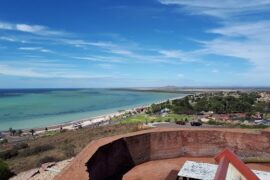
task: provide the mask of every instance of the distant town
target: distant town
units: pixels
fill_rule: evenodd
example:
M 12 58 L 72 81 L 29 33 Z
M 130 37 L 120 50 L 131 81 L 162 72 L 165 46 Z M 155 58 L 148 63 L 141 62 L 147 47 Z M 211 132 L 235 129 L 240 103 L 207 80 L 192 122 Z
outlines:
M 237 129 L 249 129 L 262 131 L 270 127 L 270 91 L 263 89 L 246 90 L 242 91 L 238 89 L 232 90 L 209 89 L 202 91 L 202 89 L 186 89 L 189 95 L 182 98 L 175 98 L 152 104 L 138 107 L 127 110 L 120 110 L 116 113 L 95 119 L 78 122 L 71 122 L 64 125 L 34 129 L 22 130 L 17 130 L 11 128 L 7 131 L 0 133 L 0 158 L 4 160 L 8 164 L 11 169 L 10 174 L 19 174 L 19 178 L 23 178 L 19 173 L 31 169 L 40 167 L 49 162 L 56 162 L 60 161 L 60 164 L 54 164 L 57 172 L 60 172 L 70 161 L 69 159 L 76 155 L 91 141 L 98 138 L 144 130 L 157 127 L 164 128 L 183 128 L 188 130 L 193 128 L 210 130 L 208 128 L 224 130 L 224 128 Z M 137 91 L 180 92 L 180 90 L 164 88 L 165 89 L 134 89 Z M 52 172 L 49 167 L 47 171 L 50 175 L 42 174 L 43 170 L 38 170 L 40 176 L 54 176 L 58 173 Z M 269 159 L 264 159 L 265 162 L 270 162 Z

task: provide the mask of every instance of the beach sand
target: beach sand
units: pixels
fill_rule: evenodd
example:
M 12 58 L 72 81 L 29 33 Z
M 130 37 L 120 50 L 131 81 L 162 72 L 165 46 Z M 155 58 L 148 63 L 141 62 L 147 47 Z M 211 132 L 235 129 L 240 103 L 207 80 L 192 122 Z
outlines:
M 169 100 L 172 101 L 172 100 L 181 99 L 185 97 L 181 96 L 182 97 L 177 97 L 168 99 L 166 100 L 155 102 L 154 102 L 151 104 L 144 105 L 135 107 L 135 108 L 124 110 L 120 112 L 116 112 L 99 116 L 95 117 L 87 118 L 73 121 L 59 124 L 41 128 L 33 128 L 35 131 L 34 135 L 39 135 L 44 133 L 47 131 L 59 131 L 62 127 L 62 130 L 73 130 L 79 127 L 77 126 L 80 125 L 81 127 L 98 126 L 102 124 L 104 125 L 109 124 L 111 118 L 116 117 L 118 117 L 125 114 L 126 113 L 132 113 L 136 112 L 137 109 L 147 108 L 151 106 L 153 104 L 160 104 L 165 102 Z M 29 130 L 31 129 L 25 129 L 23 130 L 24 134 L 29 134 Z M 44 129 L 47 128 L 47 130 Z

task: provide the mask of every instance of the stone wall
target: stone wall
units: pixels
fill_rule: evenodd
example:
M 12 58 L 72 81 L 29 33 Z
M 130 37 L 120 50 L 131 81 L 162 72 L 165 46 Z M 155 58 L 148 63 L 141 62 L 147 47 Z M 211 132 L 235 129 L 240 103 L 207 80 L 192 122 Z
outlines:
M 106 138 L 99 140 L 86 148 L 83 152 L 78 155 L 75 159 L 80 159 L 80 162 L 75 160 L 72 164 L 57 177 L 57 179 L 72 179 L 74 173 L 74 170 L 81 174 L 82 179 L 121 179 L 122 175 L 124 174 L 133 167 L 139 164 L 152 160 L 172 158 L 183 156 L 192 156 L 199 157 L 214 156 L 226 147 L 229 148 L 241 157 L 251 157 L 255 156 L 264 157 L 270 157 L 270 132 L 259 132 L 238 130 L 218 129 L 179 129 L 169 130 L 153 130 L 119 136 L 111 138 L 107 142 Z M 89 150 L 92 148 L 96 148 L 96 150 Z

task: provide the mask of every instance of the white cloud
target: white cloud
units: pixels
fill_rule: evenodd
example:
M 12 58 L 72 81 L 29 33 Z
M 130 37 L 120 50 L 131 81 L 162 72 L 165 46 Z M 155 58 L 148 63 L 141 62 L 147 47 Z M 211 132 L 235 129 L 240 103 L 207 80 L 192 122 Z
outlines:
M 186 11 L 191 14 L 197 14 L 213 16 L 221 18 L 228 18 L 233 16 L 237 16 L 247 14 L 251 14 L 255 12 L 261 12 L 269 10 L 270 6 L 270 0 L 223 0 L 222 2 L 219 0 L 159 0 L 162 4 L 169 5 L 175 5 L 179 6 L 179 8 Z
M 38 72 L 33 71 L 31 68 L 27 68 L 19 69 L 11 67 L 7 65 L 0 65 L 0 76 L 1 74 L 4 75 L 14 76 L 25 77 L 37 77 L 39 78 L 44 77 L 42 78 L 47 77 L 47 76 Z
M 16 37 L 12 36 L 0 36 L 0 40 L 4 41 L 13 42 L 13 43 L 15 42 L 26 43 L 30 43 L 28 41 L 20 39 Z
M 262 69 L 267 66 L 270 66 L 270 61 L 269 63 L 270 55 L 269 53 L 270 49 L 270 43 L 269 45 L 270 37 L 270 21 L 258 21 L 260 22 L 248 23 L 229 24 L 223 27 L 210 30 L 209 32 L 217 33 L 221 35 L 221 37 L 216 38 L 212 40 L 203 42 L 204 47 L 208 53 L 226 56 L 230 56 L 239 58 L 247 60 L 258 68 Z
M 88 46 L 92 46 L 97 47 L 110 53 L 120 55 L 132 55 L 133 52 L 121 46 L 121 45 L 110 42 L 102 41 L 93 42 L 79 39 L 62 39 L 62 42 L 67 44 L 72 45 L 76 47 L 84 47 L 84 48 Z
M 256 78 L 258 80 L 265 83 L 270 77 L 269 69 L 270 65 L 270 43 L 269 45 L 270 37 L 270 21 L 261 19 L 256 16 L 255 20 L 251 20 L 254 14 L 265 12 L 270 10 L 270 0 L 233 0 L 235 1 L 225 0 L 221 2 L 217 0 L 160 0 L 161 3 L 167 5 L 174 5 L 178 8 L 181 9 L 190 14 L 201 15 L 206 15 L 221 18 L 216 22 L 221 26 L 219 27 L 210 29 L 205 32 L 207 33 L 216 34 L 217 36 L 210 40 L 195 40 L 202 45 L 201 49 L 197 50 L 199 58 L 206 55 L 215 55 L 239 58 L 247 62 L 250 66 L 248 72 L 244 73 L 239 72 L 238 76 L 242 76 L 243 79 L 247 80 Z M 185 56 L 186 51 L 184 55 L 181 53 L 169 54 L 172 56 Z M 211 72 L 217 72 L 215 69 Z
M 186 57 L 186 54 L 183 52 L 179 50 L 161 50 L 158 52 L 166 57 L 171 58 L 181 58 Z
M 199 57 L 203 54 L 202 53 L 201 51 L 190 51 L 174 50 L 158 50 L 158 51 L 162 56 L 163 54 L 163 58 L 171 59 L 175 59 L 179 62 L 188 63 L 202 63 L 202 62 Z
M 17 49 L 25 51 L 38 51 L 46 53 L 53 53 L 53 51 L 42 47 L 20 47 Z
M 0 40 L 2 40 L 12 42 L 18 41 L 16 39 L 12 37 L 2 36 L 1 35 Z
M 123 63 L 126 61 L 123 59 L 118 57 L 112 56 L 78 56 L 76 57 L 72 57 L 75 59 L 85 60 L 89 61 L 98 62 L 103 62 L 118 63 Z
M 133 53 L 132 52 L 128 50 L 118 49 L 111 49 L 110 52 L 114 54 L 125 55 L 132 55 Z
M 22 32 L 36 34 L 36 35 L 49 36 L 59 36 L 67 34 L 67 33 L 62 31 L 58 31 L 52 30 L 45 26 L 37 25 L 21 24 L 17 24 L 5 22 L 0 22 L 0 30 L 10 30 Z
M 89 75 L 91 74 L 84 72 L 79 71 L 81 70 L 74 71 L 76 70 L 71 71 L 70 69 L 53 68 L 53 67 L 49 70 L 46 68 L 33 68 L 20 67 L 16 66 L 16 67 L 4 64 L 0 64 L 0 75 L 13 76 L 19 77 L 34 78 L 57 78 L 76 79 L 91 79 L 108 78 L 112 78 L 112 76 L 104 75 Z
M 13 30 L 14 28 L 14 26 L 12 24 L 3 22 L 0 22 L 0 29 L 9 30 Z
M 246 23 L 238 22 L 226 22 L 223 27 L 219 28 L 212 29 L 208 31 L 209 33 L 213 33 L 229 37 L 242 37 L 250 39 L 263 39 L 267 37 L 270 30 L 270 21 L 262 20 L 261 21 L 251 22 L 244 22 Z

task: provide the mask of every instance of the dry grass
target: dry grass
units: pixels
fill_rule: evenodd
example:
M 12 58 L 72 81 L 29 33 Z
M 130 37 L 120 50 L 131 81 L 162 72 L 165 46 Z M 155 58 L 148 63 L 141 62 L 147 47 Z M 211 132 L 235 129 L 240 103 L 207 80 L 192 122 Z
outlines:
M 40 137 L 34 140 L 30 140 L 27 142 L 30 148 L 35 148 L 41 146 L 47 145 L 53 146 L 53 149 L 35 154 L 27 156 L 23 155 L 23 151 L 26 149 L 19 150 L 18 156 L 12 158 L 7 160 L 6 161 L 11 169 L 16 173 L 28 170 L 39 166 L 40 160 L 47 156 L 53 157 L 58 160 L 63 160 L 69 158 L 73 155 L 75 155 L 81 151 L 88 143 L 95 139 L 98 139 L 104 137 L 131 132 L 138 131 L 140 130 L 138 124 L 121 124 L 117 125 L 103 127 L 99 127 L 94 129 L 88 128 L 81 129 L 72 131 L 67 131 L 62 133 L 52 134 L 54 135 Z

